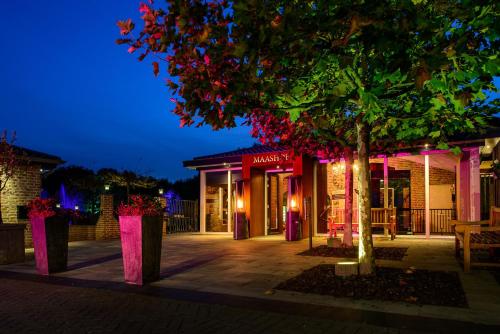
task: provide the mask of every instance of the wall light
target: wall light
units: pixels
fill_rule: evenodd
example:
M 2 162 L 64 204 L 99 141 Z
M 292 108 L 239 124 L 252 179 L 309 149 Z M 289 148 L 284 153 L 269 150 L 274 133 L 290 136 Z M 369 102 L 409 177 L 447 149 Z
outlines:
M 163 195 L 164 193 L 163 187 L 162 189 L 161 187 L 158 191 L 159 195 Z
M 109 184 L 105 184 L 104 187 L 105 191 L 109 191 L 110 189 L 110 185 Z

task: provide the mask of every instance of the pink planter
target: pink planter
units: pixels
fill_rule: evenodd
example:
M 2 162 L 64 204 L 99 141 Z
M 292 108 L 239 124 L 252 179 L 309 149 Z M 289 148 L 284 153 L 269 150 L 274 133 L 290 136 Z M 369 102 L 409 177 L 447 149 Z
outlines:
M 158 280 L 160 276 L 161 246 L 163 221 L 162 217 L 130 216 L 120 216 L 119 219 L 125 282 L 131 284 L 139 285 Z
M 48 275 L 51 273 L 63 271 L 67 269 L 68 247 L 68 242 L 69 222 L 67 218 L 56 216 L 46 218 L 42 217 L 32 217 L 30 220 L 37 272 L 41 275 Z

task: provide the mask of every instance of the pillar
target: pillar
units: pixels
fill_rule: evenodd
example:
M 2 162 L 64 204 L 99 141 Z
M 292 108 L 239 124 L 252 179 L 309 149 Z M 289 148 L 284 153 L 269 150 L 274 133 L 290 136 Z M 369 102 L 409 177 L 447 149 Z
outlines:
M 113 194 L 102 194 L 100 198 L 100 211 L 101 211 L 96 227 L 96 240 L 101 240 L 116 239 L 120 237 L 119 222 L 115 219 L 114 215 Z
M 200 233 L 206 233 L 206 206 L 205 208 L 206 202 L 206 172 L 204 171 L 200 171 L 200 211 L 199 209 L 200 215 Z
M 233 219 L 232 214 L 232 175 L 231 170 L 228 170 L 227 173 L 228 194 L 227 199 L 227 220 L 228 218 L 227 224 L 227 228 L 228 228 L 227 232 L 231 232 L 231 227 Z
M 384 155 L 384 204 L 384 208 L 387 209 L 389 208 L 389 176 L 388 157 Z M 384 223 L 388 223 L 389 217 L 388 211 L 386 210 L 385 209 L 384 216 Z M 388 228 L 384 226 L 384 236 L 388 237 Z
M 425 208 L 425 234 L 427 239 L 430 238 L 430 223 L 431 225 L 430 218 L 430 168 L 429 164 L 430 164 L 429 160 L 430 158 L 428 154 L 427 153 L 424 157 L 424 174 Z
M 480 221 L 480 156 L 479 147 L 475 147 L 473 148 L 464 148 L 459 165 L 459 189 L 457 201 L 459 205 L 458 219 L 465 221 Z
M 164 209 L 163 215 L 162 219 L 163 218 L 164 225 L 163 232 L 162 234 L 164 235 L 168 234 L 168 221 L 167 216 L 168 218 L 167 207 L 167 200 L 165 196 L 162 195 L 158 197 L 158 199 L 160 202 L 161 207 Z

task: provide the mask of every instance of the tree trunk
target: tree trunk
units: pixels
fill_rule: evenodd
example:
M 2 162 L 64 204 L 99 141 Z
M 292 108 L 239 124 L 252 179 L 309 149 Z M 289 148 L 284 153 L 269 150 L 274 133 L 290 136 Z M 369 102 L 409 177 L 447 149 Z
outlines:
M 358 259 L 360 267 L 360 274 L 370 274 L 374 272 L 375 264 L 373 250 L 373 245 L 371 223 L 371 182 L 369 160 L 369 131 L 366 125 L 361 122 L 356 122 L 357 136 L 357 146 L 359 169 L 358 176 L 358 180 L 359 234 L 359 252 Z
M 1 190 L 0 192 L 0 224 L 3 224 L 2 214 L 1 201 Z
M 352 232 L 352 220 L 353 212 L 352 208 L 353 204 L 353 151 L 349 148 L 345 148 L 344 152 L 345 168 L 345 193 L 344 224 L 344 229 L 343 242 L 347 247 L 352 247 L 353 243 Z

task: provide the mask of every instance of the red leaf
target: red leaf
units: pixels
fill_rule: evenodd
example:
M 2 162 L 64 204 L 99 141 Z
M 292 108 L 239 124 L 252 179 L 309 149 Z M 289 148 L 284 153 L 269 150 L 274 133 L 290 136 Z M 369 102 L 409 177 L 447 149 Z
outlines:
M 141 3 L 139 8 L 139 12 L 142 13 L 149 13 L 151 11 L 149 7 L 146 4 L 142 3 Z
M 120 34 L 123 35 L 127 35 L 134 27 L 134 25 L 131 19 L 130 18 L 125 21 L 119 21 L 118 20 L 117 25 L 120 29 Z

